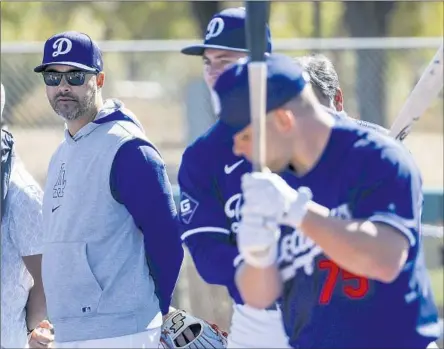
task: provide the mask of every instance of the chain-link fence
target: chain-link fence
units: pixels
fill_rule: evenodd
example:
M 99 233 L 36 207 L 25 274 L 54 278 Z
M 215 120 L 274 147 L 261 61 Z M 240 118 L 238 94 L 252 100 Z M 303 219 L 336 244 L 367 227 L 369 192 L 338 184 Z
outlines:
M 178 51 L 190 41 L 128 41 L 124 42 L 101 42 L 104 54 L 106 77 L 104 95 L 121 99 L 138 116 L 145 127 L 149 136 L 159 147 L 168 165 L 173 182 L 182 151 L 185 145 L 208 127 L 212 121 L 210 104 L 207 91 L 202 84 L 201 75 L 202 66 L 199 58 L 182 56 Z M 317 51 L 326 54 L 333 62 L 340 77 L 341 86 L 344 92 L 346 109 L 351 115 L 365 119 L 380 117 L 386 125 L 390 124 L 443 38 L 406 38 L 346 39 L 322 39 L 276 40 L 275 50 L 295 56 Z M 54 114 L 45 96 L 45 88 L 40 75 L 33 73 L 33 69 L 41 60 L 43 43 L 2 43 L 1 79 L 8 93 L 4 116 L 18 138 L 22 157 L 40 182 L 44 182 L 46 165 L 50 155 L 61 137 L 62 120 Z M 442 119 L 443 103 L 440 97 L 415 128 L 415 133 L 442 130 Z M 430 184 L 438 187 L 442 177 L 439 172 Z
M 121 99 L 140 119 L 149 137 L 159 148 L 167 164 L 171 181 L 175 185 L 178 166 L 185 146 L 208 127 L 214 119 L 208 93 L 201 79 L 202 63 L 199 58 L 182 56 L 179 52 L 182 47 L 191 43 L 182 41 L 148 41 L 104 42 L 100 44 L 104 52 L 106 79 L 103 96 Z M 277 51 L 296 56 L 316 51 L 324 54 L 332 60 L 339 75 L 345 99 L 345 109 L 352 115 L 364 118 L 380 113 L 385 126 L 389 126 L 442 40 L 442 38 L 372 38 L 366 39 L 337 39 L 277 40 L 274 45 Z M 7 95 L 4 116 L 16 139 L 18 152 L 31 172 L 42 185 L 45 180 L 46 170 L 50 157 L 62 138 L 63 121 L 52 110 L 46 98 L 44 85 L 41 76 L 33 72 L 33 68 L 41 62 L 43 43 L 2 43 L 1 76 Z M 443 169 L 442 137 L 443 121 L 443 100 L 441 95 L 431 106 L 415 128 L 407 143 L 423 172 L 426 186 L 442 187 Z M 180 306 L 227 328 L 231 305 L 224 288 L 206 285 L 197 274 L 188 255 L 183 268 L 177 293 Z M 428 152 L 422 152 L 426 145 Z

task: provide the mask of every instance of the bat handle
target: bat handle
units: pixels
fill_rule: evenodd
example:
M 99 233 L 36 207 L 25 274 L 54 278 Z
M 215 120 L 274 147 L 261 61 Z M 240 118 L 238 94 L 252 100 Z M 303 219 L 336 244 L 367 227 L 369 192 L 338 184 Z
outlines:
M 266 105 L 267 71 L 267 66 L 265 62 L 250 62 L 248 65 L 250 92 L 250 108 L 252 132 L 252 159 L 253 171 L 262 172 L 266 169 Z

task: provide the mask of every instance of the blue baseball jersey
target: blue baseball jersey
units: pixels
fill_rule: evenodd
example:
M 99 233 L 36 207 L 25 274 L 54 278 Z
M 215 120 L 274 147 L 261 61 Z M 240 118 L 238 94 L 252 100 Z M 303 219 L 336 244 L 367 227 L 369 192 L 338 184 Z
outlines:
M 240 184 L 242 175 L 246 172 L 251 170 L 251 164 L 243 158 L 235 156 L 232 151 L 233 141 L 233 131 L 227 126 L 218 121 L 209 130 L 186 149 L 183 156 L 178 176 L 181 193 L 179 212 L 182 237 L 192 256 L 199 274 L 208 283 L 226 286 L 230 295 L 237 304 L 243 303 L 234 281 L 236 259 L 240 260 L 235 236 L 240 218 L 240 210 L 242 199 Z
M 296 348 L 423 348 L 439 337 L 438 317 L 423 256 L 421 236 L 421 213 L 423 200 L 420 174 L 409 154 L 399 142 L 348 121 L 338 119 L 320 161 L 308 174 L 299 177 L 289 170 L 281 175 L 292 188 L 306 186 L 312 189 L 314 201 L 330 209 L 331 215 L 346 219 L 367 220 L 390 225 L 409 242 L 408 260 L 396 280 L 391 283 L 384 283 L 355 275 L 339 267 L 325 255 L 320 247 L 297 230 L 283 231 L 279 243 L 278 265 L 284 283 L 282 307 L 285 327 L 292 346 Z

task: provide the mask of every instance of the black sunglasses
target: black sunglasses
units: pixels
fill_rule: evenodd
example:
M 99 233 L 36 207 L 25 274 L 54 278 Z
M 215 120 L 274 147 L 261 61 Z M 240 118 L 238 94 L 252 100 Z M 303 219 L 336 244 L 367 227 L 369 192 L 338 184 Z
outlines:
M 59 86 L 64 75 L 66 83 L 72 86 L 80 86 L 84 84 L 87 73 L 88 74 L 98 75 L 94 72 L 76 71 L 60 72 L 50 71 L 44 71 L 42 73 L 44 81 L 47 86 Z

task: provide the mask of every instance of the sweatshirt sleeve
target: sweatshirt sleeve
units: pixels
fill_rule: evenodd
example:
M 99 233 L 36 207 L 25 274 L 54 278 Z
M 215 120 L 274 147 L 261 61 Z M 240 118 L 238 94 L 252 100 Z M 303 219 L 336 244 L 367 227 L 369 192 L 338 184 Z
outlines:
M 162 313 L 167 315 L 172 296 L 178 277 L 184 254 L 179 234 L 176 208 L 174 203 L 171 185 L 168 178 L 163 160 L 155 148 L 145 140 L 136 139 L 127 142 L 120 147 L 114 159 L 110 176 L 110 183 L 111 191 L 115 200 L 124 205 L 132 216 L 136 225 L 143 232 L 146 256 L 150 271 L 153 278 Z

